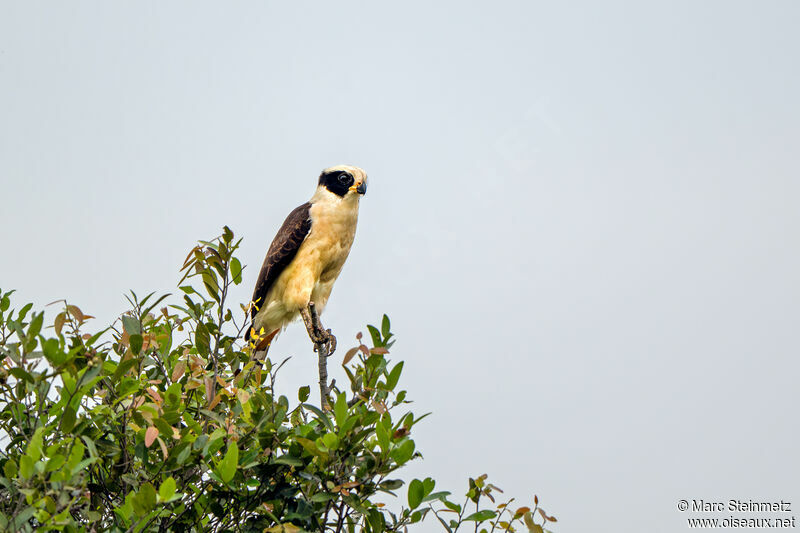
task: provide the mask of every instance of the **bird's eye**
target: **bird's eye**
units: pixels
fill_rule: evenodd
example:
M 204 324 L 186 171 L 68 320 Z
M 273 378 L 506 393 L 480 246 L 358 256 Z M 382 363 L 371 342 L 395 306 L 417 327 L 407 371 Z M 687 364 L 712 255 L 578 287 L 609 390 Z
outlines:
M 341 184 L 345 185 L 349 184 L 350 180 L 352 179 L 350 175 L 345 173 L 340 175 L 338 179 Z

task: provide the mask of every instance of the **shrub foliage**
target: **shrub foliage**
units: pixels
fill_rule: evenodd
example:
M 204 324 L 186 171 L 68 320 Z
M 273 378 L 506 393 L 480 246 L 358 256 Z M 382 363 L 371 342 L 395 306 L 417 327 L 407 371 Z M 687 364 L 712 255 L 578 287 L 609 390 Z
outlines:
M 532 508 L 494 502 L 499 490 L 482 476 L 470 479 L 464 502 L 454 503 L 449 492 L 436 491 L 434 479 L 404 481 L 396 471 L 420 455 L 412 436 L 414 426 L 424 418 L 410 411 L 406 392 L 399 387 L 403 364 L 386 358 L 395 340 L 386 315 L 377 327 L 367 325 L 369 345 L 360 334 L 342 361 L 350 383 L 347 391 L 333 386 L 329 410 L 323 411 L 310 402 L 310 387 L 299 387 L 296 400 L 273 392 L 281 363 L 255 360 L 251 349 L 242 339 L 246 306 L 234 311 L 227 303 L 228 287 L 241 282 L 242 265 L 234 255 L 240 243 L 226 226 L 221 236 L 210 242 L 202 241 L 190 251 L 182 270 L 181 298 L 129 295 L 130 309 L 107 330 L 90 331 L 87 324 L 92 317 L 67 302 L 47 328 L 43 312 L 32 312 L 32 304 L 13 310 L 12 291 L 0 292 L 0 444 L 0 529 L 12 531 L 52 530 L 79 531 L 253 531 L 367 532 L 400 531 L 426 519 L 446 531 L 543 531 L 543 525 L 556 521 L 534 503 Z

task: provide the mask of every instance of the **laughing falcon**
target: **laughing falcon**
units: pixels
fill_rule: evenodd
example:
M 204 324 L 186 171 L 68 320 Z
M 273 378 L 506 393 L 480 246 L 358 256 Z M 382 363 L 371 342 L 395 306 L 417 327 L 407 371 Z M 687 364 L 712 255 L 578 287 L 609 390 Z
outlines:
M 246 334 L 247 341 L 253 336 L 258 337 L 257 350 L 267 349 L 273 338 L 301 313 L 308 313 L 309 302 L 313 302 L 318 314 L 324 309 L 334 284 L 346 260 L 355 236 L 360 198 L 367 192 L 367 175 L 361 168 L 341 165 L 323 170 L 319 178 L 317 189 L 309 201 L 293 210 L 288 216 L 271 243 L 257 280 L 252 299 L 251 312 L 251 325 Z

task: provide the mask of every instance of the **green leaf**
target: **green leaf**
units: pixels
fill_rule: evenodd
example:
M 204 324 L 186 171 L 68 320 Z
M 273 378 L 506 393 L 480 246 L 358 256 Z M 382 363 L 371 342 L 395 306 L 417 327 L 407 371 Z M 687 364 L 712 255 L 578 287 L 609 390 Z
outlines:
M 225 242 L 229 243 L 233 240 L 234 234 L 232 230 L 226 225 L 224 225 L 223 228 L 223 238 Z
M 314 495 L 309 500 L 316 503 L 319 502 L 325 503 L 334 499 L 339 495 L 328 493 L 321 492 Z
M 204 323 L 198 322 L 195 332 L 195 344 L 199 354 L 201 355 L 205 355 L 209 353 L 210 345 L 210 336 L 209 332 Z
M 17 322 L 22 322 L 26 316 L 28 312 L 32 308 L 33 304 L 32 303 L 28 303 L 21 309 L 20 310 L 17 315 Z
M 393 390 L 397 384 L 399 380 L 403 367 L 404 362 L 400 361 L 391 371 L 387 379 L 386 386 L 389 390 Z
M 322 411 L 317 407 L 311 404 L 303 403 L 302 407 L 311 411 L 316 415 L 319 420 L 323 422 L 327 429 L 331 431 L 335 431 L 334 426 L 329 417 Z
M 123 315 L 121 318 L 124 330 L 130 335 L 137 334 L 141 335 L 141 325 L 138 320 L 133 317 L 129 315 Z
M 336 422 L 339 427 L 342 427 L 346 421 L 348 416 L 348 409 L 346 397 L 344 393 L 340 393 L 337 397 L 334 406 L 334 413 Z
M 390 335 L 390 322 L 389 318 L 385 313 L 383 316 L 381 328 L 381 332 L 384 339 L 387 339 Z
M 372 339 L 374 347 L 378 347 L 383 346 L 380 333 L 377 328 L 369 324 L 367 327 Z
M 391 457 L 396 461 L 398 465 L 402 465 L 409 461 L 414 454 L 415 446 L 413 440 L 408 439 L 403 442 L 391 452 Z
M 22 380 L 27 381 L 34 384 L 34 379 L 32 375 L 23 369 L 19 367 L 14 367 L 9 369 L 9 373 L 15 377 Z
M 133 512 L 133 506 L 131 502 L 131 494 L 129 493 L 128 497 L 125 498 L 125 502 L 119 506 L 114 509 L 115 513 L 127 524 Z
M 12 458 L 6 461 L 4 468 L 4 473 L 7 478 L 10 479 L 14 478 L 17 474 L 18 470 L 16 462 Z
M 29 341 L 33 340 L 40 332 L 43 324 L 44 312 L 41 312 L 37 314 L 34 313 L 31 323 L 30 323 L 27 335 Z
M 225 483 L 229 483 L 233 479 L 238 463 L 239 452 L 237 443 L 234 440 L 229 446 L 224 458 L 220 462 L 218 466 L 217 472 L 220 477 Z
M 400 479 L 392 479 L 390 480 L 386 480 L 381 483 L 379 487 L 382 490 L 390 491 L 395 490 L 401 487 L 404 483 L 404 481 Z
M 496 517 L 496 512 L 491 510 L 485 509 L 487 510 L 481 510 L 471 514 L 464 519 L 464 521 L 470 521 L 481 522 L 492 519 Z
M 42 451 L 43 443 L 42 438 L 43 428 L 39 426 L 36 430 L 27 447 L 26 451 L 26 455 L 30 457 L 35 461 L 39 460 L 42 455 Z
M 219 286 L 214 271 L 210 269 L 202 270 L 201 276 L 205 287 L 207 292 L 214 300 L 218 302 L 220 301 L 219 292 Z
M 298 393 L 298 400 L 302 403 L 309 399 L 310 393 L 310 387 L 308 386 L 303 386 L 299 388 Z
M 67 466 L 71 474 L 76 473 L 77 467 L 83 458 L 85 447 L 81 441 L 76 439 L 73 443 L 67 463 Z
M 65 408 L 61 418 L 60 425 L 60 430 L 65 433 L 70 432 L 73 428 L 75 424 L 76 418 L 76 411 L 69 405 L 65 407 Z
M 149 511 L 155 506 L 156 500 L 157 495 L 155 489 L 152 484 L 148 482 L 141 486 L 139 490 L 138 496 L 138 500 L 145 512 Z
M 81 438 L 86 445 L 89 451 L 90 457 L 94 458 L 98 458 L 98 453 L 93 440 L 86 436 L 82 436 Z
M 409 508 L 413 510 L 417 508 L 420 504 L 424 496 L 424 487 L 422 482 L 417 479 L 413 479 L 410 483 L 408 489 L 408 498 Z
M 331 450 L 335 450 L 338 446 L 339 440 L 335 433 L 327 433 L 322 436 L 322 440 L 325 446 L 326 447 Z
M 192 448 L 197 451 L 203 449 L 209 440 L 209 436 L 205 434 L 198 436 L 192 445 Z
M 91 459 L 85 459 L 78 463 L 72 471 L 73 475 L 77 472 L 83 470 L 90 465 L 94 464 L 97 460 L 98 459 L 89 458 Z
M 375 429 L 379 445 L 384 453 L 388 451 L 390 443 L 390 437 L 389 430 L 386 426 L 386 424 L 383 420 L 379 420 L 376 424 Z
M 35 461 L 31 457 L 27 455 L 20 456 L 19 475 L 24 479 L 30 479 L 33 474 Z
M 377 508 L 373 508 L 368 511 L 367 518 L 372 531 L 377 532 L 381 532 L 386 531 L 384 515 Z
M 461 513 L 461 505 L 459 504 L 454 503 L 447 500 L 443 500 L 444 505 L 449 509 L 458 513 Z
M 423 503 L 425 502 L 437 500 L 442 501 L 451 494 L 449 491 L 441 491 L 426 495 L 423 499 Z
M 50 458 L 46 465 L 45 472 L 52 472 L 57 470 L 61 468 L 66 462 L 66 456 L 59 454 L 57 454 Z
M 75 379 L 72 375 L 66 373 L 61 375 L 62 381 L 64 386 L 61 391 L 62 397 L 66 402 L 66 397 L 73 395 L 76 391 L 77 387 L 77 383 Z
M 66 354 L 60 350 L 59 343 L 57 339 L 50 338 L 45 341 L 42 347 L 42 350 L 46 359 L 56 366 L 62 364 L 66 358 Z
M 302 467 L 304 464 L 303 460 L 297 457 L 293 456 L 286 454 L 288 455 L 283 455 L 274 459 L 274 463 L 297 467 Z
M 297 437 L 296 439 L 299 444 L 310 453 L 313 455 L 321 456 L 325 456 L 327 453 L 320 451 L 320 450 L 315 442 L 309 439 L 302 437 Z
M 31 507 L 26 507 L 12 518 L 9 524 L 13 524 L 13 527 L 9 528 L 12 531 L 22 531 L 26 530 L 23 526 L 33 517 L 37 510 L 35 506 L 29 506 Z
M 128 502 L 132 505 L 134 513 L 138 516 L 144 515 L 147 511 L 142 504 L 142 500 L 138 493 L 131 492 L 126 495 L 125 501 L 127 505 Z
M 130 347 L 132 352 L 137 355 L 140 353 L 143 343 L 143 337 L 139 334 L 132 334 L 129 338 Z
M 159 489 L 159 496 L 162 502 L 169 501 L 175 493 L 176 489 L 176 482 L 174 478 L 170 476 L 162 483 Z
M 238 258 L 234 257 L 231 259 L 230 266 L 231 274 L 233 283 L 237 285 L 241 283 L 242 279 L 241 275 L 242 269 L 241 264 Z
M 179 465 L 183 465 L 189 457 L 191 453 L 192 449 L 191 445 L 185 444 L 178 453 L 176 457 L 176 460 Z
M 160 417 L 154 419 L 153 424 L 159 429 L 159 434 L 165 437 L 168 437 L 173 435 L 174 428 L 170 426 L 168 422 Z
M 168 404 L 178 404 L 181 398 L 181 390 L 182 388 L 180 383 L 174 383 L 166 390 L 165 397 Z

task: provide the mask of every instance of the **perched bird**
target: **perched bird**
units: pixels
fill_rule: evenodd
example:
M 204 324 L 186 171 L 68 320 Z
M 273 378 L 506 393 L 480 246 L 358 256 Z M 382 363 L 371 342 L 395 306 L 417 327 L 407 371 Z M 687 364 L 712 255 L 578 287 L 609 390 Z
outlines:
M 327 302 L 334 284 L 345 263 L 355 236 L 360 198 L 367 192 L 367 175 L 361 168 L 341 165 L 324 169 L 319 177 L 317 189 L 309 201 L 293 210 L 288 216 L 271 243 L 257 280 L 252 299 L 251 314 L 251 325 L 246 334 L 246 340 L 254 339 L 256 350 L 266 350 L 276 335 L 300 314 L 309 325 L 309 304 L 313 302 L 316 312 L 321 313 Z M 323 330 L 315 333 L 314 343 L 330 341 L 330 333 Z

